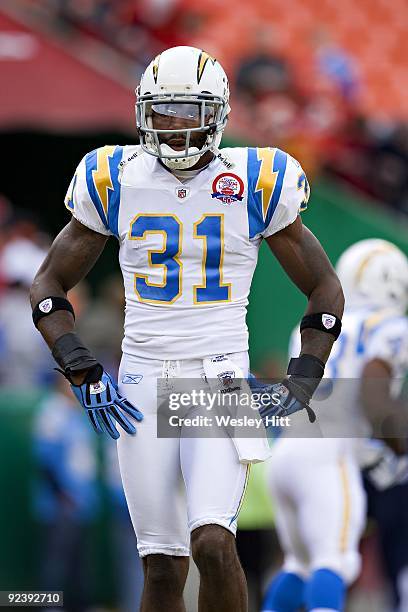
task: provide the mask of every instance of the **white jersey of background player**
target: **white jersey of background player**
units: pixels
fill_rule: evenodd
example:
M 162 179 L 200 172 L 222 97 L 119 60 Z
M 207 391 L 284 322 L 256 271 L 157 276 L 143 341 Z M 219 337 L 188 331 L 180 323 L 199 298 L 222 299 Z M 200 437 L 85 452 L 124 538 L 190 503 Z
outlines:
M 248 463 L 264 459 L 270 451 L 264 439 L 252 440 L 244 448 L 230 438 L 180 437 L 178 428 L 168 439 L 157 435 L 157 383 L 164 380 L 169 391 L 179 378 L 213 379 L 218 384 L 248 374 L 248 335 L 245 318 L 248 295 L 261 241 L 265 240 L 290 277 L 307 297 L 309 314 L 329 313 L 339 324 L 344 304 L 340 283 L 316 237 L 303 226 L 298 212 L 306 205 L 310 190 L 303 170 L 293 158 L 276 148 L 238 148 L 217 150 L 230 112 L 228 79 L 219 63 L 202 50 L 190 47 L 175 47 L 160 54 L 146 69 L 137 92 L 136 114 L 140 145 L 103 147 L 84 156 L 67 192 L 66 205 L 74 217 L 55 240 L 49 254 L 32 287 L 31 298 L 39 328 L 96 429 L 118 438 L 113 419 L 130 435 L 120 435 L 118 449 L 121 474 L 146 576 L 142 610 L 183 610 L 182 595 L 191 550 L 201 574 L 199 606 L 201 611 L 242 612 L 247 608 L 246 584 L 235 547 L 236 522 L 248 473 Z M 118 392 L 113 387 L 107 374 L 76 335 L 71 313 L 60 312 L 69 289 L 85 276 L 97 259 L 110 235 L 117 237 L 126 295 L 125 331 Z M 305 329 L 302 336 L 303 363 L 321 372 L 336 335 L 322 327 Z M 306 392 L 298 400 L 294 384 L 291 389 L 279 386 L 294 408 L 304 409 Z M 120 413 L 127 409 L 129 418 L 141 419 L 141 414 L 132 412 L 135 406 L 143 413 L 143 421 L 136 427 Z
M 326 400 L 311 402 L 318 416 L 319 431 L 314 434 L 323 438 L 300 438 L 292 432 L 279 438 L 274 447 L 269 469 L 271 489 L 276 506 L 277 529 L 285 555 L 283 571 L 270 585 L 263 608 L 276 612 L 296 610 L 303 604 L 307 610 L 342 610 L 346 587 L 358 576 L 360 565 L 358 544 L 365 521 L 365 499 L 360 476 L 360 464 L 363 459 L 366 464 L 378 462 L 382 456 L 388 458 L 392 453 L 382 441 L 370 441 L 366 438 L 352 439 L 352 435 L 359 436 L 370 435 L 371 425 L 360 402 L 361 380 L 374 362 L 389 370 L 391 380 L 389 394 L 394 396 L 399 393 L 408 365 L 408 322 L 405 313 L 408 302 L 408 263 L 405 255 L 393 245 L 383 240 L 372 239 L 359 242 L 347 249 L 338 262 L 337 271 L 345 292 L 346 302 L 341 334 L 326 365 L 325 377 L 336 379 L 332 392 Z M 297 355 L 300 344 L 300 335 L 297 327 L 291 337 L 290 354 Z M 383 472 L 378 476 L 386 480 L 398 474 L 387 474 Z M 292 600 L 289 607 L 284 607 L 286 597 Z M 290 467 L 282 473 L 282 465 Z M 320 389 L 324 395 L 324 380 Z

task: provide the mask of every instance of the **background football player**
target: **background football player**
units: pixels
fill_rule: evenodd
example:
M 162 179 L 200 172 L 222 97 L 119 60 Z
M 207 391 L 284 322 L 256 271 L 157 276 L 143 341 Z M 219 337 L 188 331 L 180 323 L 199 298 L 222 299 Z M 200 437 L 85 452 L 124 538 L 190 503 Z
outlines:
M 276 506 L 277 528 L 285 555 L 283 570 L 270 584 L 263 606 L 264 612 L 290 612 L 305 606 L 307 610 L 343 610 L 346 588 L 358 575 L 360 567 L 358 544 L 365 522 L 365 496 L 360 473 L 360 465 L 366 468 L 368 476 L 376 489 L 388 486 L 407 476 L 405 456 L 399 459 L 395 453 L 405 453 L 407 413 L 397 398 L 408 366 L 408 321 L 405 314 L 408 303 L 408 261 L 404 254 L 392 244 L 382 240 L 371 239 L 359 242 L 347 249 L 341 257 L 336 268 L 345 293 L 346 301 L 342 332 L 326 366 L 325 376 L 336 380 L 326 401 L 312 403 L 318 410 L 321 438 L 291 438 L 283 434 L 275 444 L 269 468 L 271 490 Z M 299 328 L 293 332 L 290 350 L 295 355 L 300 342 Z M 372 433 L 382 435 L 384 439 L 376 441 L 365 438 Z
M 245 319 L 249 290 L 261 242 L 264 238 L 283 268 L 308 299 L 300 357 L 292 361 L 280 393 L 292 412 L 305 408 L 323 374 L 326 359 L 339 332 L 344 298 L 336 275 L 317 239 L 303 226 L 298 212 L 308 202 L 309 186 L 299 163 L 279 149 L 236 148 L 217 151 L 230 112 L 228 79 L 219 63 L 199 48 L 175 47 L 163 52 L 146 69 L 137 92 L 136 111 L 140 145 L 103 147 L 86 155 L 78 167 L 67 194 L 66 205 L 74 217 L 56 238 L 33 284 L 31 295 L 34 320 L 96 430 L 117 438 L 122 480 L 146 573 L 142 611 L 184 611 L 182 595 L 188 569 L 190 549 L 200 572 L 199 610 L 203 611 L 236 612 L 247 610 L 246 583 L 235 548 L 236 523 L 250 463 L 266 458 L 265 440 L 257 440 L 241 454 L 232 438 L 157 437 L 157 379 L 164 379 L 169 389 L 177 378 L 221 377 L 224 372 L 248 375 L 248 334 Z M 74 311 L 67 300 L 67 292 L 89 272 L 101 253 L 109 236 L 117 236 L 126 294 L 125 332 L 118 387 L 74 332 Z M 129 434 L 118 437 L 117 423 Z

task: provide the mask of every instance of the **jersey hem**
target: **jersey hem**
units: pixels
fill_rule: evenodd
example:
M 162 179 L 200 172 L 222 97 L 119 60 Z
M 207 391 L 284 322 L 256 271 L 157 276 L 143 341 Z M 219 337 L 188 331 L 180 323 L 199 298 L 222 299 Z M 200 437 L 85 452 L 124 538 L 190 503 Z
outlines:
M 90 229 L 96 232 L 106 236 L 112 236 L 113 234 L 109 231 L 108 230 L 104 231 L 102 229 L 98 228 L 92 224 L 80 218 L 79 215 L 73 213 L 72 211 L 72 216 L 80 223 Z
M 263 233 L 260 234 L 265 238 L 266 238 L 284 229 L 290 225 L 294 223 L 299 215 L 298 211 L 294 217 L 294 218 L 283 224 L 282 224 L 276 228 L 270 228 L 270 231 L 268 231 L 268 227 Z
M 206 338 L 205 347 L 201 346 L 195 350 L 191 349 L 194 342 L 194 338 L 188 339 L 188 343 L 186 347 L 186 338 L 183 338 L 181 343 L 179 339 L 174 339 L 168 338 L 166 344 L 147 349 L 133 342 L 130 345 L 128 341 L 125 337 L 122 344 L 122 353 L 132 358 L 138 358 L 158 360 L 176 360 L 203 359 L 213 355 L 224 354 L 230 354 L 249 351 L 248 336 L 247 336 L 234 344 L 219 344 L 220 338 Z M 167 345 L 171 343 L 181 345 L 181 349 L 171 350 L 166 350 Z

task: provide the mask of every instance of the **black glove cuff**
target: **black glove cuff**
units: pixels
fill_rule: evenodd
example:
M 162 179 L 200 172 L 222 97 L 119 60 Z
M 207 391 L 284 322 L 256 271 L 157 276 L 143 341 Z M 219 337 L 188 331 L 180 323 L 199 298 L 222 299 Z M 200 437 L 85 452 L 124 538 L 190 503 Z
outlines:
M 85 378 L 83 382 L 89 384 L 97 383 L 101 380 L 103 372 L 103 368 L 101 364 L 97 363 L 96 365 L 87 370 Z
M 310 423 L 315 423 L 316 417 L 314 411 L 310 408 L 309 403 L 313 393 L 313 391 L 311 395 L 309 388 L 302 379 L 291 376 L 291 377 L 284 379 L 283 383 L 289 390 L 294 397 L 303 404 L 307 412 Z
M 294 377 L 288 377 L 282 381 L 282 384 L 286 386 L 295 398 L 301 402 L 307 405 L 311 398 L 311 395 L 309 391 L 308 387 L 306 387 L 302 381 L 302 379 L 298 379 Z
M 288 386 L 295 396 L 301 401 L 307 403 L 312 397 L 324 374 L 325 364 L 318 358 L 313 355 L 304 354 L 299 357 L 291 359 L 288 366 L 287 373 L 291 376 L 286 380 L 289 384 L 293 383 L 294 387 L 293 389 Z
M 288 374 L 296 376 L 321 379 L 324 374 L 325 364 L 320 359 L 313 355 L 307 354 L 303 354 L 296 358 L 291 358 L 288 366 L 287 373 Z
M 67 375 L 83 370 L 89 370 L 95 366 L 99 365 L 97 361 L 83 344 L 80 339 L 75 333 L 71 332 L 64 335 L 57 339 L 52 350 L 52 355 L 57 363 Z M 97 382 L 97 380 L 88 382 Z

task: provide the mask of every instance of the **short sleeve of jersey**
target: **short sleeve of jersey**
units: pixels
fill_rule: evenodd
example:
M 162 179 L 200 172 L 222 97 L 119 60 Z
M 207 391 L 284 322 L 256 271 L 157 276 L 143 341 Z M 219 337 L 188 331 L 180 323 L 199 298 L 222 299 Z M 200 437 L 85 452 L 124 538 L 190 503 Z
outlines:
M 370 361 L 374 359 L 379 359 L 386 362 L 392 369 L 393 376 L 397 378 L 405 377 L 408 367 L 408 318 L 401 316 L 399 317 L 388 317 L 377 324 L 372 330 L 368 330 L 368 335 L 366 345 L 366 362 Z
M 117 235 L 117 223 L 120 198 L 120 185 L 118 180 L 119 166 L 122 156 L 122 147 L 106 146 L 89 153 L 81 160 L 72 179 L 65 198 L 65 206 L 80 223 L 97 232 L 106 235 Z
M 310 193 L 309 185 L 303 169 L 295 159 L 280 149 L 268 148 L 249 148 L 248 153 L 248 208 L 249 234 L 250 238 L 261 236 L 265 238 L 283 229 L 295 221 L 299 213 L 306 209 Z

